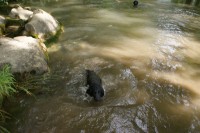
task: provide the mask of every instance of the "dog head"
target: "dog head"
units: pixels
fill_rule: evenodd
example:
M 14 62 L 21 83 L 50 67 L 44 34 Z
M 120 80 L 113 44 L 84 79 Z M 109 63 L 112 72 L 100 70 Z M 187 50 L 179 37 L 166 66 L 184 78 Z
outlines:
M 89 89 L 85 92 L 87 93 L 91 96 L 95 98 L 93 99 L 97 101 L 101 100 L 101 99 L 104 95 L 104 91 L 102 87 L 98 85 L 91 85 L 90 87 L 89 85 Z
M 94 100 L 98 101 L 102 99 L 101 98 L 104 96 L 104 91 L 102 87 L 101 86 L 97 86 L 99 87 L 93 91 L 93 94 Z
M 136 0 L 133 1 L 133 6 L 137 6 L 139 2 Z

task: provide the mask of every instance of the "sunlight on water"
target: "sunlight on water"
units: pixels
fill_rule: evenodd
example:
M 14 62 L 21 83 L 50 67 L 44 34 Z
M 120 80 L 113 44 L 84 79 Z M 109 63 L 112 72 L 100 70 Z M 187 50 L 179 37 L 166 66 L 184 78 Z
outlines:
M 126 12 L 126 14 L 122 12 L 116 11 L 117 12 L 110 10 L 112 11 L 107 10 L 103 9 L 105 10 L 98 10 L 97 12 L 97 16 L 100 20 L 98 21 L 105 23 L 120 24 L 130 25 L 134 23 L 134 25 L 133 26 L 138 23 L 144 23 L 144 20 L 139 18 L 131 17 L 129 16 L 133 15 L 133 14 Z
M 10 123 L 13 132 L 30 132 L 28 133 L 43 132 L 61 133 L 64 132 L 102 132 L 109 133 L 114 132 L 118 133 L 127 132 L 154 132 L 158 133 L 167 132 L 198 132 L 200 129 L 200 114 L 199 110 L 200 92 L 200 63 L 199 59 L 200 53 L 199 34 L 200 28 L 200 14 L 199 10 L 195 8 L 171 3 L 165 0 L 148 0 L 140 1 L 139 7 L 132 7 L 132 3 L 128 0 L 115 0 L 101 1 L 93 0 L 73 1 L 58 2 L 52 1 L 41 4 L 46 5 L 46 7 L 64 26 L 64 32 L 57 43 L 51 45 L 48 49 L 50 59 L 49 64 L 51 70 L 50 75 L 57 76 L 54 80 L 44 81 L 38 87 L 43 92 L 36 94 L 37 100 L 23 100 L 19 99 L 20 108 L 18 120 Z M 105 96 L 101 102 L 95 102 L 92 98 L 85 95 L 86 88 L 85 69 L 93 69 L 102 78 L 103 86 L 105 90 Z
M 199 63 L 198 59 L 200 55 L 199 48 L 200 46 L 198 42 L 194 40 L 190 39 L 185 39 L 184 46 L 185 47 L 181 50 L 184 55 L 185 55 L 186 59 L 184 63 L 178 72 L 166 73 L 159 73 L 158 75 L 163 78 L 170 81 L 172 83 L 174 83 L 180 85 L 186 89 L 189 89 L 193 94 L 194 92 L 195 96 L 192 100 L 191 102 L 199 108 L 200 106 L 199 102 L 198 102 L 200 98 L 200 88 L 199 90 L 200 84 L 199 72 L 200 73 L 199 67 Z

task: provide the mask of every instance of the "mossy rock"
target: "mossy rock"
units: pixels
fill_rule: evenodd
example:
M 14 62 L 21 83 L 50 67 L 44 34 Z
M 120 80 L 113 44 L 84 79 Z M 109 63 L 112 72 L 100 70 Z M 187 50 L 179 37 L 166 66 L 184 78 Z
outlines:
M 27 33 L 27 34 L 35 37 L 38 38 L 44 42 L 46 40 L 52 37 L 53 35 L 54 37 L 59 30 L 60 28 L 59 22 L 53 17 L 48 13 L 40 9 L 36 9 L 38 10 L 34 10 L 33 15 L 30 19 L 29 19 L 27 24 L 25 24 L 25 30 Z

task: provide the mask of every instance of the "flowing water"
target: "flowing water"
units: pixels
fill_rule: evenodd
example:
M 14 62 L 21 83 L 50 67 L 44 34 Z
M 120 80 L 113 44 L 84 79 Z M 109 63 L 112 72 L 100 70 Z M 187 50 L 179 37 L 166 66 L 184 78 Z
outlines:
M 188 132 L 195 133 L 200 132 L 200 56 L 200 8 L 182 4 L 175 4 L 168 0 L 141 0 L 138 7 L 132 7 L 132 0 L 49 0 L 47 1 L 30 1 L 25 3 L 25 5 L 31 5 L 48 11 L 62 23 L 64 27 L 64 31 L 59 40 L 48 48 L 50 61 L 49 59 L 50 74 L 54 79 L 45 80 L 40 84 L 35 87 L 42 92 L 35 94 L 35 97 L 17 97 L 11 101 L 9 111 L 13 117 L 9 122 L 7 127 L 13 133 L 101 133 L 173 133 L 183 133 Z M 106 94 L 101 102 L 96 102 L 91 98 L 85 95 L 86 88 L 85 85 L 85 69 L 92 69 L 102 78 L 104 90 Z

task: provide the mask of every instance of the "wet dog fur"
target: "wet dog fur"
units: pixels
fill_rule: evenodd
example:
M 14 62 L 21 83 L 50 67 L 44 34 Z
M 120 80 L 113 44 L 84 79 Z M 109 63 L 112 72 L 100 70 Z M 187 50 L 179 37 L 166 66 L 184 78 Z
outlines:
M 102 80 L 100 78 L 94 71 L 90 70 L 86 70 L 87 81 L 87 85 L 89 85 L 89 86 L 86 92 L 88 94 L 92 97 L 95 98 L 93 99 L 97 101 L 101 100 L 104 95 L 104 90 L 102 86 Z

